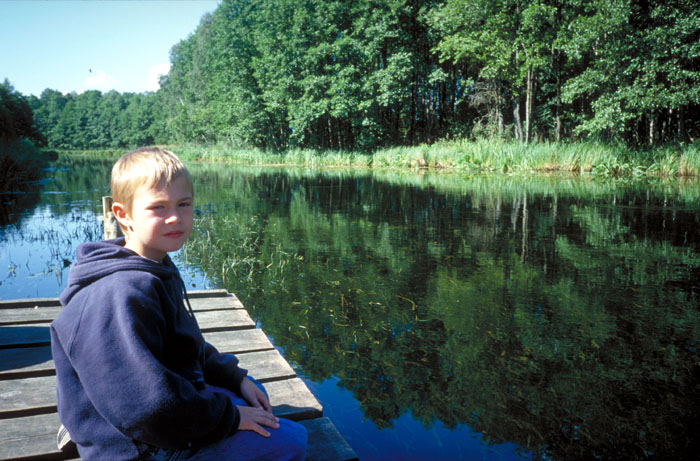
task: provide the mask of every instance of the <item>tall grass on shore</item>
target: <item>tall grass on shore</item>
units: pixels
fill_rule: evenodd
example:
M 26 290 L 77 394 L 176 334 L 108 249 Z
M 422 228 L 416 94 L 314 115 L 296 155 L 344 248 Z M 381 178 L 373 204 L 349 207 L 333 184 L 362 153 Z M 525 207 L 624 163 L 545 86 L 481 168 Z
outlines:
M 528 144 L 497 139 L 479 139 L 474 141 L 441 142 L 430 146 L 398 147 L 377 152 L 373 158 L 373 166 L 439 168 L 486 172 L 556 172 L 591 173 L 606 176 L 636 176 L 647 175 L 670 176 L 700 176 L 700 142 L 682 147 L 673 146 L 652 150 L 636 150 L 620 145 L 610 145 L 594 142 L 559 143 L 543 142 Z
M 628 177 L 656 176 L 667 177 L 700 177 L 700 141 L 691 144 L 639 149 L 635 149 L 622 145 L 588 141 L 566 143 L 540 142 L 525 144 L 516 141 L 497 138 L 481 138 L 474 140 L 442 141 L 429 145 L 391 147 L 368 153 L 349 151 L 317 151 L 309 149 L 293 149 L 278 152 L 252 148 L 241 148 L 229 145 L 190 145 L 164 146 L 174 151 L 185 161 L 220 162 L 230 164 L 252 166 L 296 166 L 308 168 L 339 167 L 386 169 L 427 169 L 470 172 L 527 173 L 549 173 L 553 172 L 586 173 L 603 176 Z M 73 156 L 77 152 L 65 152 Z
M 187 145 L 183 146 L 172 147 L 177 153 L 179 157 L 186 161 L 222 161 L 229 164 L 259 166 L 301 166 L 314 168 L 319 167 L 371 167 L 372 155 L 363 153 L 344 151 L 316 151 L 309 149 L 292 149 L 280 152 L 269 151 L 253 148 L 239 148 L 218 145 L 212 146 L 200 146 Z
M 185 160 L 200 161 L 219 161 L 240 165 L 267 166 L 274 165 L 314 167 L 350 167 L 451 170 L 475 172 L 526 173 L 547 173 L 551 172 L 588 173 L 604 176 L 676 176 L 695 177 L 700 176 L 700 143 L 639 150 L 619 145 L 612 145 L 595 142 L 558 143 L 544 142 L 525 144 L 515 141 L 482 138 L 475 140 L 442 141 L 435 144 L 381 149 L 372 154 L 343 151 L 318 151 L 297 149 L 277 153 L 255 149 L 238 149 L 227 146 L 180 146 L 175 149 Z

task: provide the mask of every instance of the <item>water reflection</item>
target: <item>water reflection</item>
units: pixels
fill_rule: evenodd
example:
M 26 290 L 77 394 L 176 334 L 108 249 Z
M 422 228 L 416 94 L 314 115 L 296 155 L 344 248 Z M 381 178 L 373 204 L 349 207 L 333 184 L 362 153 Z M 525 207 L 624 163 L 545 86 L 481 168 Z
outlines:
M 438 178 L 379 181 L 374 175 L 264 173 L 255 171 L 216 174 L 209 171 L 199 177 L 214 214 L 203 214 L 187 258 L 244 298 L 267 331 L 307 376 L 318 383 L 335 376 L 359 403 L 363 415 L 379 428 L 391 428 L 406 413 L 430 428 L 437 423 L 452 429 L 464 424 L 483 434 L 484 444 L 515 443 L 533 456 L 558 459 L 668 457 L 687 457 L 698 445 L 692 426 L 697 422 L 698 354 L 695 346 L 700 322 L 696 276 L 699 269 L 696 192 L 691 188 L 680 194 L 658 185 L 553 184 L 514 179 L 467 178 L 460 182 Z
M 237 294 L 300 373 L 307 378 L 336 424 L 362 458 L 404 459 L 465 457 L 569 459 L 691 458 L 700 449 L 694 429 L 698 420 L 700 306 L 699 188 L 697 184 L 631 184 L 555 178 L 458 177 L 451 175 L 428 175 L 244 169 L 192 166 L 197 193 L 197 229 L 178 261 L 193 288 L 224 287 Z M 57 172 L 54 185 L 43 193 L 41 205 L 33 215 L 64 224 L 77 215 L 93 222 L 107 183 L 108 166 L 87 161 Z M 0 255 L 18 245 L 28 227 L 0 235 Z M 98 238 L 73 229 L 69 240 Z M 39 296 L 56 296 L 61 289 L 55 286 Z M 0 285 L 0 297 L 7 298 L 6 285 Z

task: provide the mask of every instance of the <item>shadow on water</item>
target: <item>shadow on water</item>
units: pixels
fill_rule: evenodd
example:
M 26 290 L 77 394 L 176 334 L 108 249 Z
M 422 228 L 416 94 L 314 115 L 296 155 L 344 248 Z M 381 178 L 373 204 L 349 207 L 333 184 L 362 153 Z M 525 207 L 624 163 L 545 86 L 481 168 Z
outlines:
M 6 193 L 0 194 L 0 226 L 4 226 L 17 223 L 26 211 L 35 207 L 40 201 L 39 185 L 26 185 L 25 190 L 16 190 Z
M 4 326 L 0 327 L 0 372 L 23 369 L 49 361 L 52 359 L 50 348 L 50 330 L 48 326 L 28 326 Z

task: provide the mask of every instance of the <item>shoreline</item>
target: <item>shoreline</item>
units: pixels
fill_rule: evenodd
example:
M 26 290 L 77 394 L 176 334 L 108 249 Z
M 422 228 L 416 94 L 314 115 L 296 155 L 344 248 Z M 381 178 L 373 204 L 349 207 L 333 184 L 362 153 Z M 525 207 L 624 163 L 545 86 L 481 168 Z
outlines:
M 557 143 L 541 142 L 527 144 L 499 139 L 479 139 L 475 140 L 442 141 L 429 145 L 384 148 L 368 153 L 349 151 L 320 151 L 308 149 L 291 149 L 284 151 L 265 151 L 253 148 L 240 148 L 229 145 L 200 145 L 188 144 L 163 146 L 172 150 L 185 161 L 264 167 L 286 167 L 392 169 L 420 171 L 526 174 L 589 174 L 602 177 L 637 178 L 662 178 L 695 179 L 700 177 L 700 143 L 665 146 L 653 149 L 635 149 L 624 146 L 590 142 Z M 78 156 L 116 157 L 130 150 L 109 148 L 93 150 L 59 150 L 62 155 Z

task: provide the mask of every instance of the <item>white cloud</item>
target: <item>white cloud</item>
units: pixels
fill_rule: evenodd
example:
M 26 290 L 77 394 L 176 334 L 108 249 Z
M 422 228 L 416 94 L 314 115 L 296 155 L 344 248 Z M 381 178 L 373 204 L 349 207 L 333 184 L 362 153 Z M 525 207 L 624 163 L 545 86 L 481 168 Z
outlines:
M 169 71 L 170 67 L 170 63 L 163 63 L 154 66 L 150 68 L 147 75 L 147 79 L 145 91 L 157 91 L 160 87 L 159 80 L 162 75 L 166 75 Z
M 118 81 L 115 77 L 100 69 L 96 70 L 90 69 L 90 75 L 83 82 L 83 91 L 90 90 L 99 90 L 103 92 L 107 92 L 115 87 Z

